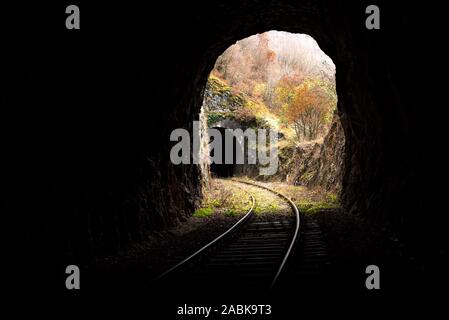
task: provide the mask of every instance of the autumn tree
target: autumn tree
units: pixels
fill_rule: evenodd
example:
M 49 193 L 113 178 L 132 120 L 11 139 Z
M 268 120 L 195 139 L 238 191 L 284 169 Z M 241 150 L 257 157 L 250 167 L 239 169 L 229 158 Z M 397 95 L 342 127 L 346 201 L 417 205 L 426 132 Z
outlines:
M 273 108 L 276 112 L 288 106 L 292 101 L 295 95 L 295 88 L 303 81 L 303 77 L 298 73 L 292 75 L 283 77 L 279 80 L 275 89 L 275 97 L 273 103 Z
M 267 34 L 265 33 L 242 40 L 233 45 L 229 48 L 217 59 L 214 70 L 216 74 L 228 82 L 228 84 L 241 91 L 251 93 L 257 83 L 267 83 L 267 75 L 271 73 L 269 69 L 275 60 L 276 55 L 274 51 L 269 48 L 269 40 Z
M 252 62 L 251 69 L 252 67 L 253 78 L 261 81 L 266 82 L 268 74 L 268 66 L 274 62 L 276 55 L 274 51 L 269 48 L 269 39 L 267 33 L 257 34 L 258 42 L 257 47 L 251 55 L 253 59 L 252 58 Z
M 290 103 L 284 104 L 283 108 L 283 112 L 286 120 L 293 125 L 298 140 L 311 140 L 316 139 L 326 123 L 329 122 L 329 117 L 336 105 L 336 96 L 329 84 L 317 79 L 308 79 L 295 88 Z
M 240 40 L 226 50 L 217 60 L 213 73 L 237 91 L 245 94 L 264 105 L 278 117 L 282 118 L 285 125 L 294 127 L 299 141 L 315 139 L 325 131 L 329 124 L 336 101 L 335 84 L 335 67 L 331 59 L 322 52 L 315 40 L 308 35 L 295 35 L 284 32 L 270 31 Z

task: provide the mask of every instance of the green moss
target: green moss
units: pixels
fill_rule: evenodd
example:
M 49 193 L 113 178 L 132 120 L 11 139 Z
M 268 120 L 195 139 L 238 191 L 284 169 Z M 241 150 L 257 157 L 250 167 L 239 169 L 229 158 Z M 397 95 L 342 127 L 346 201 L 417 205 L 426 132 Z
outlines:
M 305 200 L 301 200 L 296 203 L 300 212 L 307 215 L 314 214 L 322 210 L 331 209 L 335 209 L 339 208 L 339 204 L 337 198 L 333 198 L 333 194 L 331 199 L 329 196 L 325 201 L 317 201 Z
M 329 193 L 328 192 L 327 197 L 328 202 L 336 204 L 339 204 L 340 202 L 338 194 L 334 193 Z
M 216 77 L 211 75 L 208 80 L 208 84 L 210 88 L 213 93 L 218 94 L 231 93 L 232 88 L 228 86 L 222 81 Z
M 268 208 L 269 208 L 270 211 L 276 212 L 281 210 L 280 206 L 276 205 L 278 204 L 272 203 L 271 203 Z
M 196 210 L 193 214 L 194 217 L 206 217 L 212 215 L 212 214 L 214 210 L 210 207 L 206 207 L 204 208 L 200 208 Z
M 247 101 L 244 97 L 238 94 L 235 94 L 231 93 L 231 99 L 234 103 L 239 105 L 243 107 L 244 106 L 246 105 Z
M 231 112 L 209 112 L 207 122 L 209 126 L 223 119 L 230 119 L 239 122 L 244 126 L 256 129 L 259 128 L 269 128 L 267 120 L 260 116 L 256 116 L 260 110 L 268 108 L 260 102 L 253 99 L 249 96 L 232 88 L 224 83 L 222 80 L 210 74 L 208 81 L 209 90 L 214 94 L 222 97 L 221 103 L 223 108 L 226 109 L 231 110 Z
M 214 207 L 218 208 L 223 206 L 222 199 L 211 199 L 210 201 L 209 199 L 209 204 L 213 207 Z
M 227 85 L 221 80 L 211 75 L 208 80 L 208 85 L 210 90 L 216 95 L 225 95 L 226 97 L 224 102 L 225 106 L 229 106 L 232 102 L 232 105 L 237 105 L 243 107 L 248 104 L 248 97 L 242 93 L 234 91 L 232 87 Z
M 225 216 L 231 217 L 239 215 L 241 212 L 242 211 L 238 211 L 234 209 L 229 209 L 225 212 Z
M 210 126 L 217 122 L 218 122 L 223 119 L 227 117 L 223 113 L 213 112 L 209 112 L 207 115 L 207 125 Z

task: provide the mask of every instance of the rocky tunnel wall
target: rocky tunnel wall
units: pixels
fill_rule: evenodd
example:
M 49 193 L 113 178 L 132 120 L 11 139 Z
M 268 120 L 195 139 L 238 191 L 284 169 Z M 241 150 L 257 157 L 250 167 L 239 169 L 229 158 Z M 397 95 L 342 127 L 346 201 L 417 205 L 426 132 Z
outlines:
M 190 3 L 174 8 L 97 6 L 82 3 L 82 30 L 65 30 L 63 7 L 36 5 L 19 14 L 6 52 L 13 64 L 6 63 L 4 76 L 13 79 L 2 97 L 8 134 L 7 168 L 4 181 L 7 186 L 3 204 L 8 214 L 8 237 L 14 245 L 12 262 L 23 266 L 34 258 L 42 262 L 42 269 L 71 261 L 86 261 L 105 252 L 115 253 L 130 243 L 142 240 L 150 230 L 169 228 L 189 216 L 202 195 L 199 168 L 194 165 L 173 166 L 169 161 L 170 133 L 175 127 L 191 128 L 192 120 L 198 120 L 207 77 L 217 57 L 235 41 L 256 33 L 272 30 L 306 33 L 314 37 L 323 50 L 333 59 L 337 69 L 338 108 L 346 138 L 343 202 L 346 211 L 389 226 L 408 235 L 419 229 L 420 214 L 430 199 L 430 189 L 420 191 L 416 186 L 431 185 L 429 174 L 437 163 L 425 158 L 420 147 L 431 135 L 420 127 L 427 117 L 417 114 L 425 101 L 412 93 L 423 89 L 410 75 L 410 65 L 425 74 L 426 69 L 414 63 L 417 58 L 434 57 L 435 51 L 415 46 L 416 37 L 429 36 L 429 47 L 438 34 L 413 28 L 414 12 L 403 11 L 401 6 L 382 3 L 382 30 L 370 31 L 364 27 L 366 4 L 339 0 L 326 5 L 323 1 L 254 1 L 210 1 L 204 5 Z

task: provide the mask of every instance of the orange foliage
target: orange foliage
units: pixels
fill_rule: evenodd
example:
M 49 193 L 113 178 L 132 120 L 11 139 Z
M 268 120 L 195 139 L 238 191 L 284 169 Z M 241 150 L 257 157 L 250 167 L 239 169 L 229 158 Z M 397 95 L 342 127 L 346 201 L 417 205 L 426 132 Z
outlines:
M 320 86 L 312 85 L 306 83 L 295 88 L 294 97 L 289 105 L 287 105 L 284 111 L 287 121 L 293 123 L 295 131 L 299 140 L 303 139 L 310 140 L 317 138 L 319 131 L 322 127 L 326 119 L 326 115 L 329 111 L 331 101 L 329 98 Z

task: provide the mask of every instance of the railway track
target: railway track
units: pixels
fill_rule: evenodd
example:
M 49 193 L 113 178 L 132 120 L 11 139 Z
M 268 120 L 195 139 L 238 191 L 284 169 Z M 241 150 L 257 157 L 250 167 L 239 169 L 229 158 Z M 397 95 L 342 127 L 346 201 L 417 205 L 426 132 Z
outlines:
M 299 237 L 300 221 L 299 211 L 293 202 L 285 196 L 269 188 L 247 181 L 233 180 L 237 182 L 258 187 L 273 193 L 287 201 L 293 213 L 289 216 L 279 215 L 278 217 L 266 220 L 259 219 L 254 213 L 254 209 L 256 201 L 253 195 L 249 194 L 252 201 L 251 207 L 241 219 L 228 230 L 203 247 L 156 278 L 154 282 L 161 283 L 169 281 L 177 285 L 177 287 L 192 288 L 217 289 L 222 291 L 227 289 L 235 291 L 237 289 L 241 292 L 266 292 L 275 286 L 286 265 L 287 261 L 291 254 L 295 244 Z

